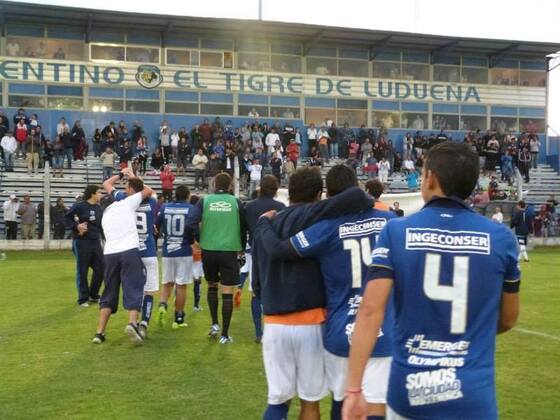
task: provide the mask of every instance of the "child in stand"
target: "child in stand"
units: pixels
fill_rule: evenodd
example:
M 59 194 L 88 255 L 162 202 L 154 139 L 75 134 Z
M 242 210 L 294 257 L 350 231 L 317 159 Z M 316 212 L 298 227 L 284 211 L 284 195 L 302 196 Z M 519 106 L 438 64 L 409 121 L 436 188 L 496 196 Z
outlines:
M 418 172 L 414 170 L 409 172 L 406 177 L 407 183 L 408 188 L 409 192 L 416 192 L 418 188 Z

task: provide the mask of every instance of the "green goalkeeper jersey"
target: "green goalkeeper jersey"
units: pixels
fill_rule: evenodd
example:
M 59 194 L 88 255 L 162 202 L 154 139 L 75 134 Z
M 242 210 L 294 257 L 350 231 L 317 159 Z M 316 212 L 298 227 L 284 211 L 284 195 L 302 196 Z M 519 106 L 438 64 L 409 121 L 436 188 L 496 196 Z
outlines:
M 219 193 L 206 196 L 203 201 L 202 218 L 202 223 L 200 235 L 200 245 L 203 250 L 220 251 L 242 251 L 240 227 L 240 215 L 239 202 L 234 196 L 224 193 Z

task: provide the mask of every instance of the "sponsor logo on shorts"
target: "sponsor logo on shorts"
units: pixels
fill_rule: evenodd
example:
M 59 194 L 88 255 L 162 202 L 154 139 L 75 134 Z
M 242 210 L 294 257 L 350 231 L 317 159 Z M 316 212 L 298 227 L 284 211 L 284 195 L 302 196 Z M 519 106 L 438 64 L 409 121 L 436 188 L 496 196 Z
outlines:
M 296 234 L 296 238 L 301 248 L 305 248 L 309 246 L 309 243 L 306 238 L 303 232 L 300 232 Z
M 451 253 L 469 253 L 490 255 L 490 235 L 484 232 L 466 231 L 454 231 L 425 228 L 406 228 L 406 250 L 427 250 Z
M 461 389 L 462 385 L 461 381 L 457 379 L 455 368 L 445 368 L 435 370 L 413 373 L 406 376 L 406 388 L 408 391 L 409 402 L 411 406 L 418 406 L 430 404 L 462 398 L 463 396 Z
M 369 219 L 353 222 L 345 223 L 339 226 L 339 238 L 343 238 L 359 236 L 363 236 L 367 235 L 371 233 L 379 233 L 388 221 L 383 218 L 371 218 Z
M 210 203 L 209 207 L 210 211 L 223 212 L 231 212 L 232 210 L 232 204 L 225 201 L 216 201 L 218 202 L 214 202 Z

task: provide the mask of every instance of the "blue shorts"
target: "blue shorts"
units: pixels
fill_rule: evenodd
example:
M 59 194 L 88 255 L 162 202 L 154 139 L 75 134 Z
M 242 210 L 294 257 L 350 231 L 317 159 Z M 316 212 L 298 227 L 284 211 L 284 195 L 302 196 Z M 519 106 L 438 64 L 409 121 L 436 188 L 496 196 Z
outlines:
M 146 279 L 146 271 L 141 259 L 139 249 L 132 249 L 118 253 L 104 255 L 105 271 L 104 289 L 100 301 L 100 308 L 111 308 L 113 314 L 117 312 L 120 288 L 122 283 L 123 297 L 123 305 L 126 310 L 141 310 Z

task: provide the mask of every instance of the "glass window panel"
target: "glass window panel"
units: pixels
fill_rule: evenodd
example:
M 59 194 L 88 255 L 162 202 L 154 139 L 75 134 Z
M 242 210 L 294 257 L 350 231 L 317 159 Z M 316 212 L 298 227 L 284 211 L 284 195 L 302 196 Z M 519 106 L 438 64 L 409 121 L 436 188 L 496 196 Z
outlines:
M 433 114 L 432 119 L 432 123 L 433 129 L 442 130 L 459 130 L 459 116 L 457 115 L 437 114 Z
M 150 63 L 159 63 L 159 48 L 133 47 L 127 47 L 126 52 L 127 56 L 126 57 L 127 61 L 131 62 Z
M 485 116 L 473 116 L 463 115 L 460 119 L 460 130 L 471 130 L 475 131 L 479 129 L 484 132 L 487 128 L 487 122 Z
M 124 109 L 124 100 L 104 99 L 91 99 L 90 97 L 89 103 L 89 107 L 91 111 L 96 112 L 122 112 Z
M 307 60 L 307 74 L 330 75 L 337 75 L 337 63 L 335 59 L 308 57 Z
M 521 70 L 520 73 L 520 85 L 523 86 L 542 87 L 546 87 L 546 72 L 532 71 L 525 71 Z
M 201 104 L 201 108 L 200 112 L 201 114 L 222 115 L 233 115 L 233 106 L 231 105 L 217 104 Z
M 233 53 L 229 52 L 225 52 L 223 53 L 224 61 L 224 68 L 233 68 Z
M 429 80 L 429 65 L 425 64 L 417 64 L 403 63 L 403 79 L 408 80 Z
M 336 113 L 335 109 L 319 108 L 305 108 L 305 124 L 309 125 L 309 124 L 313 123 L 319 127 L 320 126 L 324 125 L 325 120 L 329 120 L 334 121 Z
M 258 113 L 259 117 L 267 117 L 269 113 L 268 108 L 268 106 L 248 105 L 239 105 L 238 108 L 238 115 L 241 116 L 249 116 L 249 113 L 254 113 L 255 111 Z
M 368 77 L 369 70 L 368 69 L 368 61 L 349 60 L 345 60 L 339 59 L 339 75 L 345 76 L 356 77 Z
M 91 45 L 91 60 L 103 60 L 124 61 L 125 55 L 125 48 L 121 46 L 109 46 L 95 45 Z
M 169 102 L 165 102 L 165 113 L 182 114 L 198 114 L 198 104 L 196 103 Z
M 518 127 L 517 118 L 499 117 L 491 117 L 491 128 L 501 134 L 512 131 L 518 131 Z
M 488 82 L 488 69 L 475 67 L 462 67 L 462 75 L 461 79 L 462 83 L 466 83 L 487 84 Z
M 74 109 L 83 110 L 83 98 L 73 97 L 49 97 L 47 103 L 49 109 Z
M 516 69 L 502 69 L 494 68 L 490 70 L 490 78 L 492 84 L 503 85 L 518 85 L 519 81 L 519 71 Z
M 186 50 L 177 50 L 167 49 L 166 54 L 166 60 L 167 64 L 171 64 L 172 65 L 176 64 L 181 65 L 190 65 L 191 63 L 190 57 L 191 57 L 190 51 Z
M 377 78 L 394 79 L 401 79 L 401 67 L 400 63 L 392 62 L 373 62 L 373 77 Z
M 143 101 L 126 100 L 126 107 L 125 112 L 140 112 L 155 113 L 159 113 L 159 102 Z
M 415 131 L 422 130 L 428 127 L 428 114 L 423 114 L 411 112 L 409 113 L 402 113 L 401 122 L 401 128 L 414 129 Z
M 337 109 L 337 125 L 341 126 L 346 123 L 348 123 L 350 127 L 358 127 L 363 124 L 367 124 L 367 110 L 353 110 Z
M 223 52 L 216 52 L 200 51 L 200 65 L 204 67 L 223 67 Z
M 9 37 L 6 41 L 6 52 L 7 56 L 36 58 L 43 58 L 47 56 L 46 40 L 43 38 L 31 38 Z
M 290 119 L 295 118 L 299 119 L 300 117 L 300 109 L 297 107 L 271 107 L 271 111 L 270 116 L 276 118 L 285 118 Z
M 524 132 L 537 133 L 545 133 L 545 119 L 523 118 L 519 118 L 519 125 L 520 131 Z
M 274 53 L 271 57 L 271 67 L 273 71 L 283 72 L 288 73 L 301 73 L 301 59 L 299 56 L 281 55 L 274 55 Z
M 47 58 L 62 60 L 84 60 L 84 53 L 85 43 L 81 41 L 72 40 L 52 39 L 48 39 L 46 45 L 47 50 L 46 55 Z
M 270 62 L 268 54 L 249 53 L 238 53 L 238 68 L 245 70 L 251 70 L 268 71 L 270 68 Z
M 443 82 L 455 83 L 459 82 L 459 66 L 452 66 L 434 65 L 433 67 L 434 71 L 433 76 L 433 80 Z
M 44 97 L 40 96 L 32 96 L 14 95 L 10 95 L 8 99 L 8 106 L 13 107 L 20 108 L 18 107 L 27 108 L 45 108 L 45 101 Z
M 389 128 L 399 128 L 400 117 L 398 112 L 384 112 L 376 111 L 372 113 L 372 122 L 374 127 L 390 129 Z

